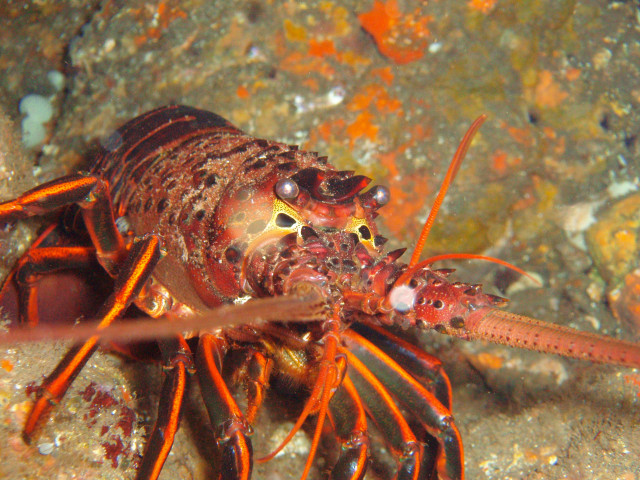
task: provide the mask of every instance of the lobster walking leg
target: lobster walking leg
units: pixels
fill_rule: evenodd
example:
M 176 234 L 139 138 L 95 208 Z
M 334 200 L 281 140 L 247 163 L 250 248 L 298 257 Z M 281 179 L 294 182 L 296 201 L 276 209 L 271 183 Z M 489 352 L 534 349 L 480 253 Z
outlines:
M 346 331 L 343 335 L 344 342 L 349 351 L 349 357 L 354 356 L 370 369 L 376 372 L 376 376 L 397 399 L 403 405 L 422 423 L 427 432 L 438 440 L 440 447 L 437 463 L 437 469 L 441 479 L 459 479 L 464 477 L 463 470 L 462 442 L 460 435 L 449 410 L 432 394 L 399 365 L 373 344 L 363 337 L 352 331 Z
M 23 324 L 33 327 L 37 325 L 39 320 L 38 311 L 37 283 L 42 276 L 61 270 L 86 268 L 96 261 L 95 249 L 90 247 L 47 247 L 31 249 L 21 257 L 15 270 L 15 281 L 18 287 L 18 303 L 19 321 Z
M 101 320 L 98 329 L 104 328 L 120 317 L 140 292 L 153 271 L 161 256 L 159 241 L 156 236 L 148 236 L 132 244 L 128 260 L 122 265 L 119 274 L 115 281 L 114 292 L 100 309 L 97 315 Z M 95 335 L 84 342 L 72 347 L 55 369 L 43 383 L 38 391 L 36 401 L 23 428 L 23 437 L 28 441 L 38 423 L 48 412 L 53 405 L 59 402 L 72 382 L 91 356 L 98 346 L 99 336 Z
M 57 179 L 39 186 L 25 193 L 16 199 L 0 204 L 0 223 L 13 221 L 32 216 L 39 215 L 76 203 L 81 207 L 84 221 L 88 232 L 95 247 L 97 258 L 110 275 L 115 277 L 118 265 L 126 258 L 126 251 L 124 241 L 115 224 L 114 212 L 109 195 L 109 186 L 107 181 L 95 176 L 83 174 L 76 174 Z
M 265 462 L 271 459 L 286 446 L 303 424 L 309 415 L 317 412 L 317 420 L 308 458 L 301 476 L 302 480 L 306 479 L 311 467 L 313 459 L 318 447 L 322 430 L 332 396 L 345 374 L 347 365 L 343 355 L 338 356 L 337 351 L 339 342 L 340 312 L 340 307 L 337 303 L 333 308 L 332 317 L 323 323 L 324 334 L 321 342 L 324 346 L 321 358 L 319 362 L 319 370 L 312 389 L 303 409 L 292 429 L 276 449 L 266 456 L 257 460 L 261 462 Z
M 253 424 L 258 411 L 263 402 L 271 371 L 273 362 L 262 353 L 252 349 L 249 353 L 249 357 L 247 360 L 247 373 L 248 377 L 247 388 L 247 401 L 248 405 L 245 417 L 249 424 Z
M 207 409 L 221 449 L 222 476 L 223 480 L 250 480 L 252 468 L 252 446 L 249 438 L 250 426 L 227 387 L 221 375 L 222 363 L 223 356 L 227 346 L 225 341 L 211 334 L 202 334 L 200 338 L 196 358 L 197 374 L 205 405 Z
M 162 387 L 157 419 L 155 423 L 144 454 L 141 464 L 136 476 L 136 480 L 154 480 L 158 478 L 167 457 L 171 449 L 179 424 L 179 418 L 184 396 L 187 386 L 188 372 L 194 369 L 193 356 L 183 337 L 179 336 L 173 339 L 159 342 L 167 372 Z
M 341 347 L 340 352 L 346 355 L 349 366 L 349 376 L 355 386 L 369 416 L 379 429 L 383 433 L 390 452 L 399 462 L 398 474 L 394 477 L 398 480 L 417 480 L 421 479 L 420 465 L 423 452 L 420 444 L 390 394 L 372 372 L 356 357 L 346 349 Z
M 41 185 L 24 193 L 16 199 L 0 203 L 0 222 L 9 222 L 32 216 L 40 215 L 77 202 L 81 200 L 88 195 L 98 182 L 98 178 L 92 176 L 80 174 L 75 174 L 59 178 Z
M 451 384 L 440 360 L 382 328 L 375 325 L 357 324 L 352 325 L 352 329 L 374 344 L 390 357 L 419 382 L 435 395 L 445 408 L 452 411 L 452 401 Z
M 368 452 L 369 444 L 367 434 L 366 412 L 356 389 L 348 375 L 345 375 L 344 380 L 335 392 L 329 405 L 331 419 L 337 434 L 342 443 L 342 451 L 331 473 L 330 480 L 360 480 L 364 477 L 368 464 Z

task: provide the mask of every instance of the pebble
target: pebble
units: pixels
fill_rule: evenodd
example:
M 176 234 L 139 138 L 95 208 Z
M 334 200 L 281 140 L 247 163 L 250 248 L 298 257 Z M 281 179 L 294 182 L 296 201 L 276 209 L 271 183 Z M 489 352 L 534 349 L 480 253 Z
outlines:
M 44 442 L 39 444 L 38 445 L 38 450 L 41 455 L 47 455 L 52 454 L 55 448 L 55 444 L 51 442 Z

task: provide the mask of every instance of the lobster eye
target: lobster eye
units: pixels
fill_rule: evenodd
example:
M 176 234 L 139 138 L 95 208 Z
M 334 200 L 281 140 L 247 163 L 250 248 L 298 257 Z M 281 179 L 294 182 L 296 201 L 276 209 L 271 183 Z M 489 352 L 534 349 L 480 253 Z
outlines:
M 373 196 L 373 199 L 379 207 L 387 204 L 390 200 L 390 193 L 389 188 L 379 185 L 375 187 L 375 192 Z
M 284 200 L 289 199 L 293 199 L 297 197 L 299 193 L 299 188 L 295 181 L 286 178 L 278 181 L 275 186 L 275 192 L 278 197 Z

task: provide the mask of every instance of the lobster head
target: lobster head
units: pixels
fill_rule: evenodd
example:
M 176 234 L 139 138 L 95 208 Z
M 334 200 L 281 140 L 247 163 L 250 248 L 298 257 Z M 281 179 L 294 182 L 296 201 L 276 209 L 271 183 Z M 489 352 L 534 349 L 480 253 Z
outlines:
M 271 184 L 272 193 L 270 218 L 260 235 L 251 240 L 245 254 L 241 281 L 255 295 L 277 295 L 289 293 L 293 285 L 302 282 L 312 283 L 323 288 L 328 299 L 339 291 L 337 286 L 351 283 L 353 278 L 359 275 L 361 269 L 373 264 L 386 240 L 379 235 L 374 220 L 377 215 L 376 210 L 389 201 L 389 191 L 384 187 L 376 186 L 363 193 L 360 192 L 371 182 L 369 178 L 344 171 L 307 167 L 290 176 L 277 178 Z
M 245 258 L 244 278 L 255 295 L 285 295 L 302 282 L 314 284 L 323 290 L 327 302 L 344 301 L 347 312 L 362 313 L 375 317 L 380 323 L 422 327 L 464 337 L 465 320 L 474 312 L 486 307 L 503 306 L 507 300 L 482 292 L 480 286 L 450 281 L 447 277 L 453 270 L 431 268 L 425 261 L 412 267 L 398 261 L 405 249 L 382 254 L 381 248 L 386 240 L 378 234 L 375 221 L 378 209 L 389 201 L 389 192 L 385 187 L 377 186 L 361 193 L 371 180 L 366 177 L 353 175 L 352 171 L 336 171 L 305 168 L 291 176 L 278 179 L 273 185 L 273 209 L 268 226 L 260 238 L 253 241 Z

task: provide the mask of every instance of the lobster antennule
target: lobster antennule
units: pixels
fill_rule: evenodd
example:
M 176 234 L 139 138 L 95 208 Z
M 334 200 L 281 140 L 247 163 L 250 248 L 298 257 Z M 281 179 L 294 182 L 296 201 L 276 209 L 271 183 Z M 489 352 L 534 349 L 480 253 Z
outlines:
M 433 263 L 444 260 L 455 259 L 478 260 L 482 260 L 501 265 L 518 273 L 528 278 L 538 285 L 542 285 L 539 280 L 524 270 L 515 265 L 497 258 L 489 256 L 475 254 L 461 253 L 452 253 L 450 254 L 444 254 L 431 257 L 417 264 L 414 268 L 424 264 L 425 265 L 430 265 Z
M 457 150 L 454 155 L 428 217 L 424 225 L 412 255 L 409 265 L 413 266 L 417 264 L 436 216 L 449 188 L 455 177 L 476 133 L 488 116 L 484 114 L 476 119 L 469 128 L 460 143 Z
M 548 353 L 552 353 L 574 358 L 600 363 L 604 363 L 636 368 L 640 367 L 640 344 L 630 342 L 545 322 L 532 318 L 492 308 L 483 308 L 474 312 L 465 319 L 465 338 L 472 340 L 479 339 L 510 346 Z

